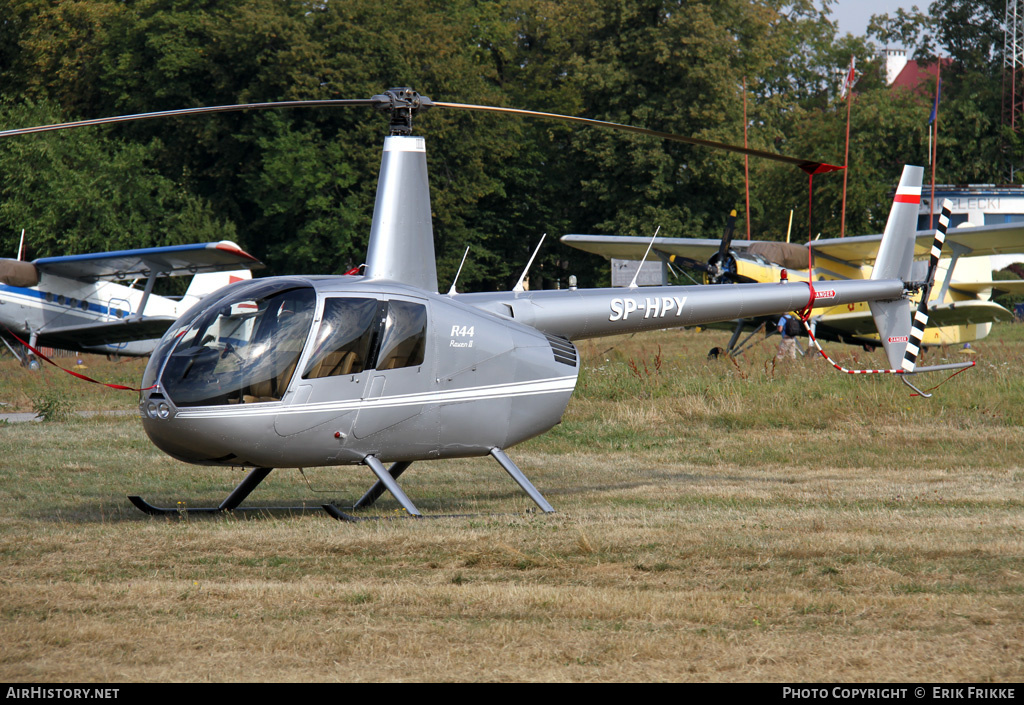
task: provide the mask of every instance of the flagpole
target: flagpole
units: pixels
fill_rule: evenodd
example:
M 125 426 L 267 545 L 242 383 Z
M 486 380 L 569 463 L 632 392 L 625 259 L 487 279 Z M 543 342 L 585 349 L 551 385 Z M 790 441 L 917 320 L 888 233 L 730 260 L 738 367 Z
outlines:
M 747 240 L 749 241 L 751 237 L 750 212 L 749 177 L 749 155 L 745 155 L 745 179 L 746 201 L 746 218 Z M 744 141 L 744 148 L 748 149 L 748 142 L 747 97 L 746 80 L 744 76 L 743 81 Z
M 931 194 L 929 206 L 930 213 L 929 220 L 929 228 L 934 229 L 935 180 L 935 175 L 937 156 L 938 130 L 939 119 L 938 115 L 939 99 L 941 87 L 941 56 L 937 54 L 936 89 L 936 95 L 934 109 L 934 139 L 932 140 L 931 169 Z
M 855 55 L 852 55 L 849 68 L 844 77 L 840 93 L 841 97 L 846 97 L 847 101 L 847 114 L 845 144 L 844 163 L 843 167 L 844 177 L 841 218 L 841 226 L 840 237 L 845 237 L 845 221 L 848 173 L 849 140 L 850 134 L 850 123 L 852 99 L 852 89 L 856 80 L 855 67 Z
M 844 161 L 844 178 L 842 202 L 841 223 L 841 231 L 840 236 L 842 239 L 845 235 L 845 218 L 846 210 L 847 182 L 849 170 L 848 165 L 850 126 L 850 121 L 852 98 L 852 89 L 848 91 L 847 100 L 847 108 L 846 135 Z

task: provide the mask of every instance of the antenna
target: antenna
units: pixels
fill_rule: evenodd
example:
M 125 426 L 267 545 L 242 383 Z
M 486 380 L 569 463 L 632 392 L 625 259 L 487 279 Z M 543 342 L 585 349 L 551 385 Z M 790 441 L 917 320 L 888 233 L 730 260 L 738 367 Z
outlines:
M 514 292 L 524 292 L 525 290 L 523 284 L 530 268 L 546 236 L 545 232 L 541 238 L 531 257 L 517 283 L 512 290 Z
M 450 288 L 447 295 L 452 296 L 457 293 L 456 288 L 456 284 L 465 262 L 470 248 L 468 245 L 454 279 Z
M 632 281 L 628 288 L 633 289 L 638 288 L 637 281 L 641 268 L 647 257 L 660 230 L 660 224 L 656 229 L 649 244 L 644 256 L 640 262 L 635 273 Z
M 18 251 L 17 258 L 19 261 L 23 260 L 24 252 L 24 247 L 25 229 L 22 229 L 21 234 Z

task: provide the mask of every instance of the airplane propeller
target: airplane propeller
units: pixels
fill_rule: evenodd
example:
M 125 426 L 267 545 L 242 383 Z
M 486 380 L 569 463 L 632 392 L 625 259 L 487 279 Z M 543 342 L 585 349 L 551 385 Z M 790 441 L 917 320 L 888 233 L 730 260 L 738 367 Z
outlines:
M 729 252 L 735 232 L 735 225 L 737 218 L 737 212 L 734 208 L 727 218 L 726 224 L 718 251 L 709 258 L 707 262 L 679 255 L 673 255 L 667 258 L 669 266 L 678 265 L 704 273 L 705 284 L 737 283 L 748 280 L 736 277 L 736 261 Z
M 735 225 L 737 217 L 737 212 L 735 209 L 730 212 L 718 252 L 710 258 L 707 266 L 708 278 L 708 283 L 715 284 L 732 282 L 735 271 L 735 263 L 729 255 L 729 251 L 735 230 Z

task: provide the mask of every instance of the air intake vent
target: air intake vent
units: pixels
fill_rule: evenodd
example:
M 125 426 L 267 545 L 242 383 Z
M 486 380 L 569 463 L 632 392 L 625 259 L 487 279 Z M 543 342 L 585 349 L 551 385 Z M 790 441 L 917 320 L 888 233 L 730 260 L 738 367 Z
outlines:
M 575 368 L 577 365 L 577 351 L 574 345 L 568 339 L 550 335 L 545 335 L 551 347 L 555 360 L 560 363 L 568 365 Z

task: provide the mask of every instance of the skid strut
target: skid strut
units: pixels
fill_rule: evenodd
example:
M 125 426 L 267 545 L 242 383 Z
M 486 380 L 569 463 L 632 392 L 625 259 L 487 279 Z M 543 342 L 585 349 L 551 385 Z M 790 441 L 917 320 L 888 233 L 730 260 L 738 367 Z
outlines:
M 271 472 L 273 468 L 254 468 L 217 507 L 188 507 L 183 504 L 178 507 L 157 507 L 143 500 L 140 496 L 131 495 L 127 497 L 136 508 L 147 514 L 154 516 L 160 516 L 190 514 L 211 514 L 235 511 L 265 511 L 269 510 L 298 512 L 303 511 L 320 511 L 320 506 L 274 507 L 252 507 L 248 508 L 239 506 L 251 493 Z
M 506 471 L 540 508 L 543 512 L 548 513 L 554 512 L 553 508 L 522 472 L 500 448 L 493 448 L 490 453 Z
M 353 509 L 359 509 L 368 507 L 373 505 L 376 501 L 388 488 L 383 481 L 379 480 L 353 505 Z M 387 471 L 391 478 L 395 480 L 406 470 L 411 466 L 412 462 L 400 462 L 392 465 Z
M 374 504 L 385 490 L 389 491 L 405 509 L 409 518 L 425 518 L 398 485 L 396 479 L 411 466 L 412 462 L 397 462 L 387 469 L 376 456 L 367 456 L 363 461 L 374 473 L 379 480 L 352 506 L 353 510 L 366 508 Z M 493 448 L 490 453 L 515 481 L 545 513 L 555 512 L 553 508 L 522 472 L 500 448 Z M 333 505 L 326 504 L 322 507 L 330 516 L 343 521 L 358 521 L 364 518 L 354 516 L 345 512 Z M 468 516 L 466 515 L 445 515 L 449 516 Z

